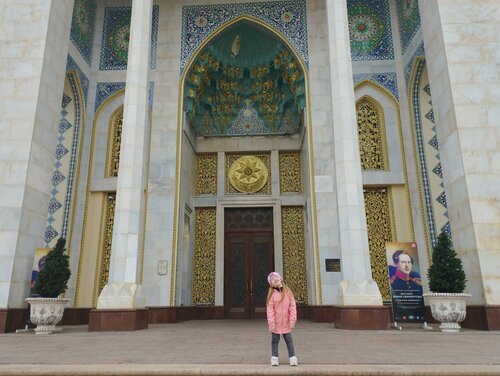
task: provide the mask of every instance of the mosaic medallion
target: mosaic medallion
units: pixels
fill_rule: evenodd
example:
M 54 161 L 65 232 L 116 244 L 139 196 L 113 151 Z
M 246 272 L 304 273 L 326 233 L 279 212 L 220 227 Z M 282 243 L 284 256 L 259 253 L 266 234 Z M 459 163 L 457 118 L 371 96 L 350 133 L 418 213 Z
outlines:
M 255 193 L 261 190 L 267 182 L 268 176 L 268 170 L 264 163 L 258 158 L 254 156 L 242 156 L 232 163 L 229 169 L 229 179 L 232 186 L 238 191 L 244 193 Z
M 399 28 L 400 34 L 401 45 L 403 52 L 405 52 L 419 28 L 420 26 L 420 18 L 418 4 L 418 0 L 400 0 L 396 2 Z
M 356 50 L 366 53 L 374 49 L 380 42 L 384 33 L 385 26 L 379 16 L 368 7 L 359 5 L 358 7 L 353 8 L 352 14 L 349 18 L 349 30 L 351 42 L 351 47 Z
M 402 17 L 401 18 L 403 30 L 408 31 L 412 29 L 415 19 L 418 14 L 418 5 L 417 0 L 403 0 L 401 8 L 401 13 Z
M 75 46 L 82 55 L 86 62 L 90 65 L 95 24 L 95 17 L 96 5 L 94 0 L 76 0 L 74 3 L 71 31 L 70 37 Z
M 111 31 L 108 40 L 112 55 L 126 65 L 127 62 L 128 52 L 129 39 L 130 35 L 130 16 L 124 16 Z

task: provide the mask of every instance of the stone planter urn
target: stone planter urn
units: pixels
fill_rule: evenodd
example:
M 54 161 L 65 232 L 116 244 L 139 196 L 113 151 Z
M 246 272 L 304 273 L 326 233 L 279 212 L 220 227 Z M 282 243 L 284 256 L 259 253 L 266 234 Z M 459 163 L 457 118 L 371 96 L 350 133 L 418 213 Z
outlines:
M 433 318 L 441 323 L 440 328 L 442 332 L 459 332 L 461 328 L 460 323 L 466 318 L 466 300 L 472 295 L 464 293 L 425 293 L 423 294 L 430 306 Z
M 28 298 L 24 299 L 30 304 L 30 319 L 32 323 L 37 325 L 35 329 L 35 334 L 49 334 L 56 330 L 55 325 L 59 323 L 63 316 L 65 306 L 71 299 L 53 298 L 44 298 L 40 297 L 38 298 Z

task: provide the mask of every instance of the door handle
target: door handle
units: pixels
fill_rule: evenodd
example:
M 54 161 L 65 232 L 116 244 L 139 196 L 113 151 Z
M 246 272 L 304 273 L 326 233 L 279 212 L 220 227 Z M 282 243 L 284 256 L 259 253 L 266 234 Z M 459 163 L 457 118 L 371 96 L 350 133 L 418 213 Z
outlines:
M 252 280 L 250 280 L 250 292 L 252 295 L 253 291 L 253 287 Z

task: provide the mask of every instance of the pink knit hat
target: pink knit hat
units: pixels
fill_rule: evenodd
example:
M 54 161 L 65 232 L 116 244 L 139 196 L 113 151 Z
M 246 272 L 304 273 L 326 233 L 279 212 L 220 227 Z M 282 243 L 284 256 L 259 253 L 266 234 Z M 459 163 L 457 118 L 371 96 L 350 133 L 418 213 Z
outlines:
M 268 276 L 267 279 L 270 286 L 272 281 L 272 279 L 275 277 L 279 277 L 283 282 L 283 279 L 279 273 L 275 272 L 271 272 Z

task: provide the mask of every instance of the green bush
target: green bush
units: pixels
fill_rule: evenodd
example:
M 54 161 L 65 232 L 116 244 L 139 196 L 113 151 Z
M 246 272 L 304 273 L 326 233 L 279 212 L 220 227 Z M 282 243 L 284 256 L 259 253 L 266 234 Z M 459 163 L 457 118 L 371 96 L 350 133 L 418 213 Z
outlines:
M 71 271 L 69 265 L 69 256 L 66 255 L 65 244 L 66 240 L 63 238 L 59 238 L 53 250 L 49 252 L 41 269 L 36 278 L 33 292 L 43 297 L 48 297 L 53 298 L 57 297 L 67 289 L 67 283 L 71 275 Z
M 446 233 L 442 232 L 439 236 L 436 244 L 434 247 L 432 257 L 432 264 L 428 271 L 429 287 L 432 292 L 437 293 L 461 293 L 464 291 L 466 284 L 466 276 L 462 264 L 462 260 L 458 258 L 453 248 L 451 240 Z

